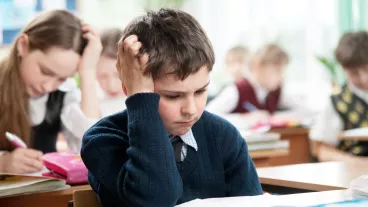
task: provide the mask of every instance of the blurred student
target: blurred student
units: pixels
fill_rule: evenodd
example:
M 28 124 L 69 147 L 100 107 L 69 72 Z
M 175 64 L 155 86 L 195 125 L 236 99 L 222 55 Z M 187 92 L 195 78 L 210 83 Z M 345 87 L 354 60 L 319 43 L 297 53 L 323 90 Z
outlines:
M 275 44 L 267 44 L 254 54 L 249 64 L 248 73 L 239 79 L 234 83 L 226 87 L 215 99 L 210 102 L 206 108 L 210 112 L 222 115 L 233 113 L 242 114 L 246 118 L 248 118 L 256 122 L 267 120 L 274 111 L 281 106 L 287 105 L 286 101 L 282 97 L 281 88 L 283 80 L 283 76 L 284 70 L 289 61 L 289 58 L 285 51 Z
M 0 171 L 10 173 L 29 173 L 39 171 L 42 167 L 41 157 L 43 153 L 56 151 L 57 133 L 62 132 L 70 150 L 79 150 L 82 136 L 91 124 L 84 120 L 77 117 L 99 117 L 99 103 L 96 97 L 96 69 L 102 46 L 98 35 L 89 25 L 81 23 L 79 19 L 71 13 L 61 10 L 53 10 L 41 14 L 33 19 L 23 30 L 12 44 L 9 54 L 0 64 L 0 148 L 2 152 L 0 158 Z M 21 138 L 28 148 L 15 148 L 5 137 L 6 132 L 13 133 Z M 80 92 L 75 83 L 68 78 L 72 76 L 78 71 L 80 77 L 80 83 L 82 95 L 80 100 Z
M 122 36 L 122 30 L 115 28 L 111 28 L 103 31 L 101 35 L 101 40 L 103 48 L 100 59 L 98 63 L 97 72 L 97 78 L 99 82 L 100 88 L 99 94 L 100 102 L 101 113 L 102 117 L 104 117 L 123 110 L 126 109 L 125 101 L 127 97 L 125 95 L 122 90 L 122 83 L 119 77 L 118 71 L 116 69 L 116 59 L 118 50 L 116 45 Z
M 344 141 L 338 139 L 338 134 L 344 130 L 357 128 L 368 127 L 368 33 L 364 31 L 347 33 L 342 36 L 335 51 L 335 55 L 337 60 L 342 67 L 347 78 L 347 83 L 336 93 L 330 96 L 325 108 L 318 118 L 315 125 L 310 132 L 310 138 L 312 141 L 313 154 L 321 161 L 332 161 L 330 160 L 347 161 L 358 160 L 358 155 L 362 161 L 361 156 L 368 156 L 368 142 L 364 141 Z
M 225 69 L 218 72 L 214 71 L 211 76 L 211 80 L 209 93 L 208 102 L 214 99 L 226 86 L 243 78 L 248 66 L 249 50 L 245 47 L 240 45 L 231 48 L 227 52 L 225 59 Z

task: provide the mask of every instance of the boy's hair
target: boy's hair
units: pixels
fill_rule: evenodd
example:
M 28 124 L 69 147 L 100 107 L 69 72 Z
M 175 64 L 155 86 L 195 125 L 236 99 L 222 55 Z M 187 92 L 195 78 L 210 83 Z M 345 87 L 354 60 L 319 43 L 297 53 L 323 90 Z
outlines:
M 123 31 L 118 28 L 111 28 L 104 30 L 101 34 L 101 41 L 103 48 L 101 54 L 101 55 L 116 59 L 115 58 L 117 57 L 118 47 L 117 49 L 117 44 L 122 36 L 123 32 Z
M 239 45 L 239 46 L 232 47 L 232 48 L 228 50 L 227 55 L 230 55 L 234 57 L 235 61 L 240 62 L 245 62 L 247 59 L 249 54 L 249 50 L 246 47 L 242 46 Z
M 288 55 L 281 47 L 276 44 L 265 44 L 261 49 L 256 52 L 255 53 L 252 58 L 252 63 L 258 65 L 278 64 L 288 64 L 289 60 L 289 56 Z
M 368 33 L 365 31 L 361 31 L 357 32 L 353 32 L 345 33 L 341 38 L 335 51 L 335 56 L 338 62 L 346 69 L 359 67 L 363 65 L 367 65 L 368 63 Z
M 182 80 L 196 72 L 203 66 L 207 66 L 208 70 L 211 71 L 215 60 L 213 48 L 208 38 L 203 29 L 193 16 L 185 12 L 179 10 L 163 8 L 156 12 L 150 11 L 145 15 L 137 18 L 126 27 L 123 33 L 123 40 L 130 35 L 136 35 L 143 46 L 139 54 L 147 53 L 149 56 L 149 60 L 147 64 L 145 73 L 152 75 L 152 78 L 155 79 L 164 74 L 173 74 Z

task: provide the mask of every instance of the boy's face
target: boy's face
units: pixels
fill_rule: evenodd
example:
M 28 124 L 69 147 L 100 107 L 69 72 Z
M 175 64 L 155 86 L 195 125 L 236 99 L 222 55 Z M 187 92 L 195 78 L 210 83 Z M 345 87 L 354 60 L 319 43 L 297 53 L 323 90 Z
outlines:
M 190 75 L 182 81 L 174 75 L 166 75 L 154 80 L 155 93 L 160 94 L 159 112 L 168 133 L 172 135 L 182 135 L 188 132 L 194 124 L 201 116 L 205 107 L 207 99 L 207 87 L 209 83 L 209 69 L 204 65 L 198 72 Z
M 281 86 L 283 81 L 283 73 L 285 66 L 285 64 L 267 64 L 258 67 L 253 70 L 253 74 L 255 77 L 258 83 L 261 87 L 272 91 L 275 90 Z
M 356 68 L 344 68 L 344 71 L 346 75 L 349 82 L 353 84 L 357 87 L 363 90 L 368 90 L 368 65 L 366 65 Z

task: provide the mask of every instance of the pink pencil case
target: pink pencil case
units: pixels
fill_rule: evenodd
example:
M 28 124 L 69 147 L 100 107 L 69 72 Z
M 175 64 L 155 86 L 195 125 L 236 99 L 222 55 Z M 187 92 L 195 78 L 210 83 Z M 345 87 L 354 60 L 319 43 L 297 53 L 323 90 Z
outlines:
M 54 152 L 52 153 L 48 153 L 43 156 L 43 162 L 46 167 L 51 171 L 43 174 L 45 176 L 65 179 L 67 184 L 84 184 L 88 183 L 88 171 L 82 160 L 80 155 L 74 153 L 68 152 Z

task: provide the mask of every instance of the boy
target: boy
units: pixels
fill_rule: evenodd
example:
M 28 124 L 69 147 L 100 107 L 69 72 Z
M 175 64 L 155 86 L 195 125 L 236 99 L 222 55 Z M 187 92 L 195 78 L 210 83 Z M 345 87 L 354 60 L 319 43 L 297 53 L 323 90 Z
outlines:
M 344 70 L 348 83 L 342 87 L 341 91 L 331 96 L 325 109 L 320 115 L 311 131 L 310 136 L 312 143 L 313 154 L 321 161 L 329 161 L 333 160 L 342 161 L 366 161 L 366 158 L 356 156 L 368 156 L 368 143 L 360 141 L 355 142 L 351 141 L 338 141 L 338 134 L 344 130 L 364 127 L 368 127 L 368 37 L 368 33 L 364 31 L 360 32 L 353 32 L 344 34 L 341 38 L 335 51 L 335 55 L 337 60 Z
M 194 18 L 185 12 L 169 9 L 162 9 L 157 12 L 150 12 L 145 16 L 135 19 L 124 31 L 123 37 L 119 44 L 117 67 L 123 84 L 123 90 L 127 95 L 127 110 L 101 120 L 85 134 L 81 153 L 83 160 L 89 171 L 89 181 L 104 206 L 119 206 L 123 205 L 140 206 L 172 206 L 198 198 L 251 195 L 261 195 L 262 191 L 254 165 L 249 155 L 245 141 L 234 127 L 222 119 L 204 111 L 209 81 L 209 73 L 214 63 L 214 54 L 211 44 L 202 28 Z
M 286 105 L 286 103 L 291 101 L 281 97 L 281 87 L 283 79 L 283 71 L 289 60 L 288 55 L 278 46 L 274 44 L 268 44 L 254 54 L 250 62 L 248 74 L 226 88 L 213 100 L 209 103 L 206 109 L 211 112 L 219 114 L 236 113 L 243 114 L 242 118 L 247 118 L 255 122 L 267 120 L 274 111 L 281 105 Z

